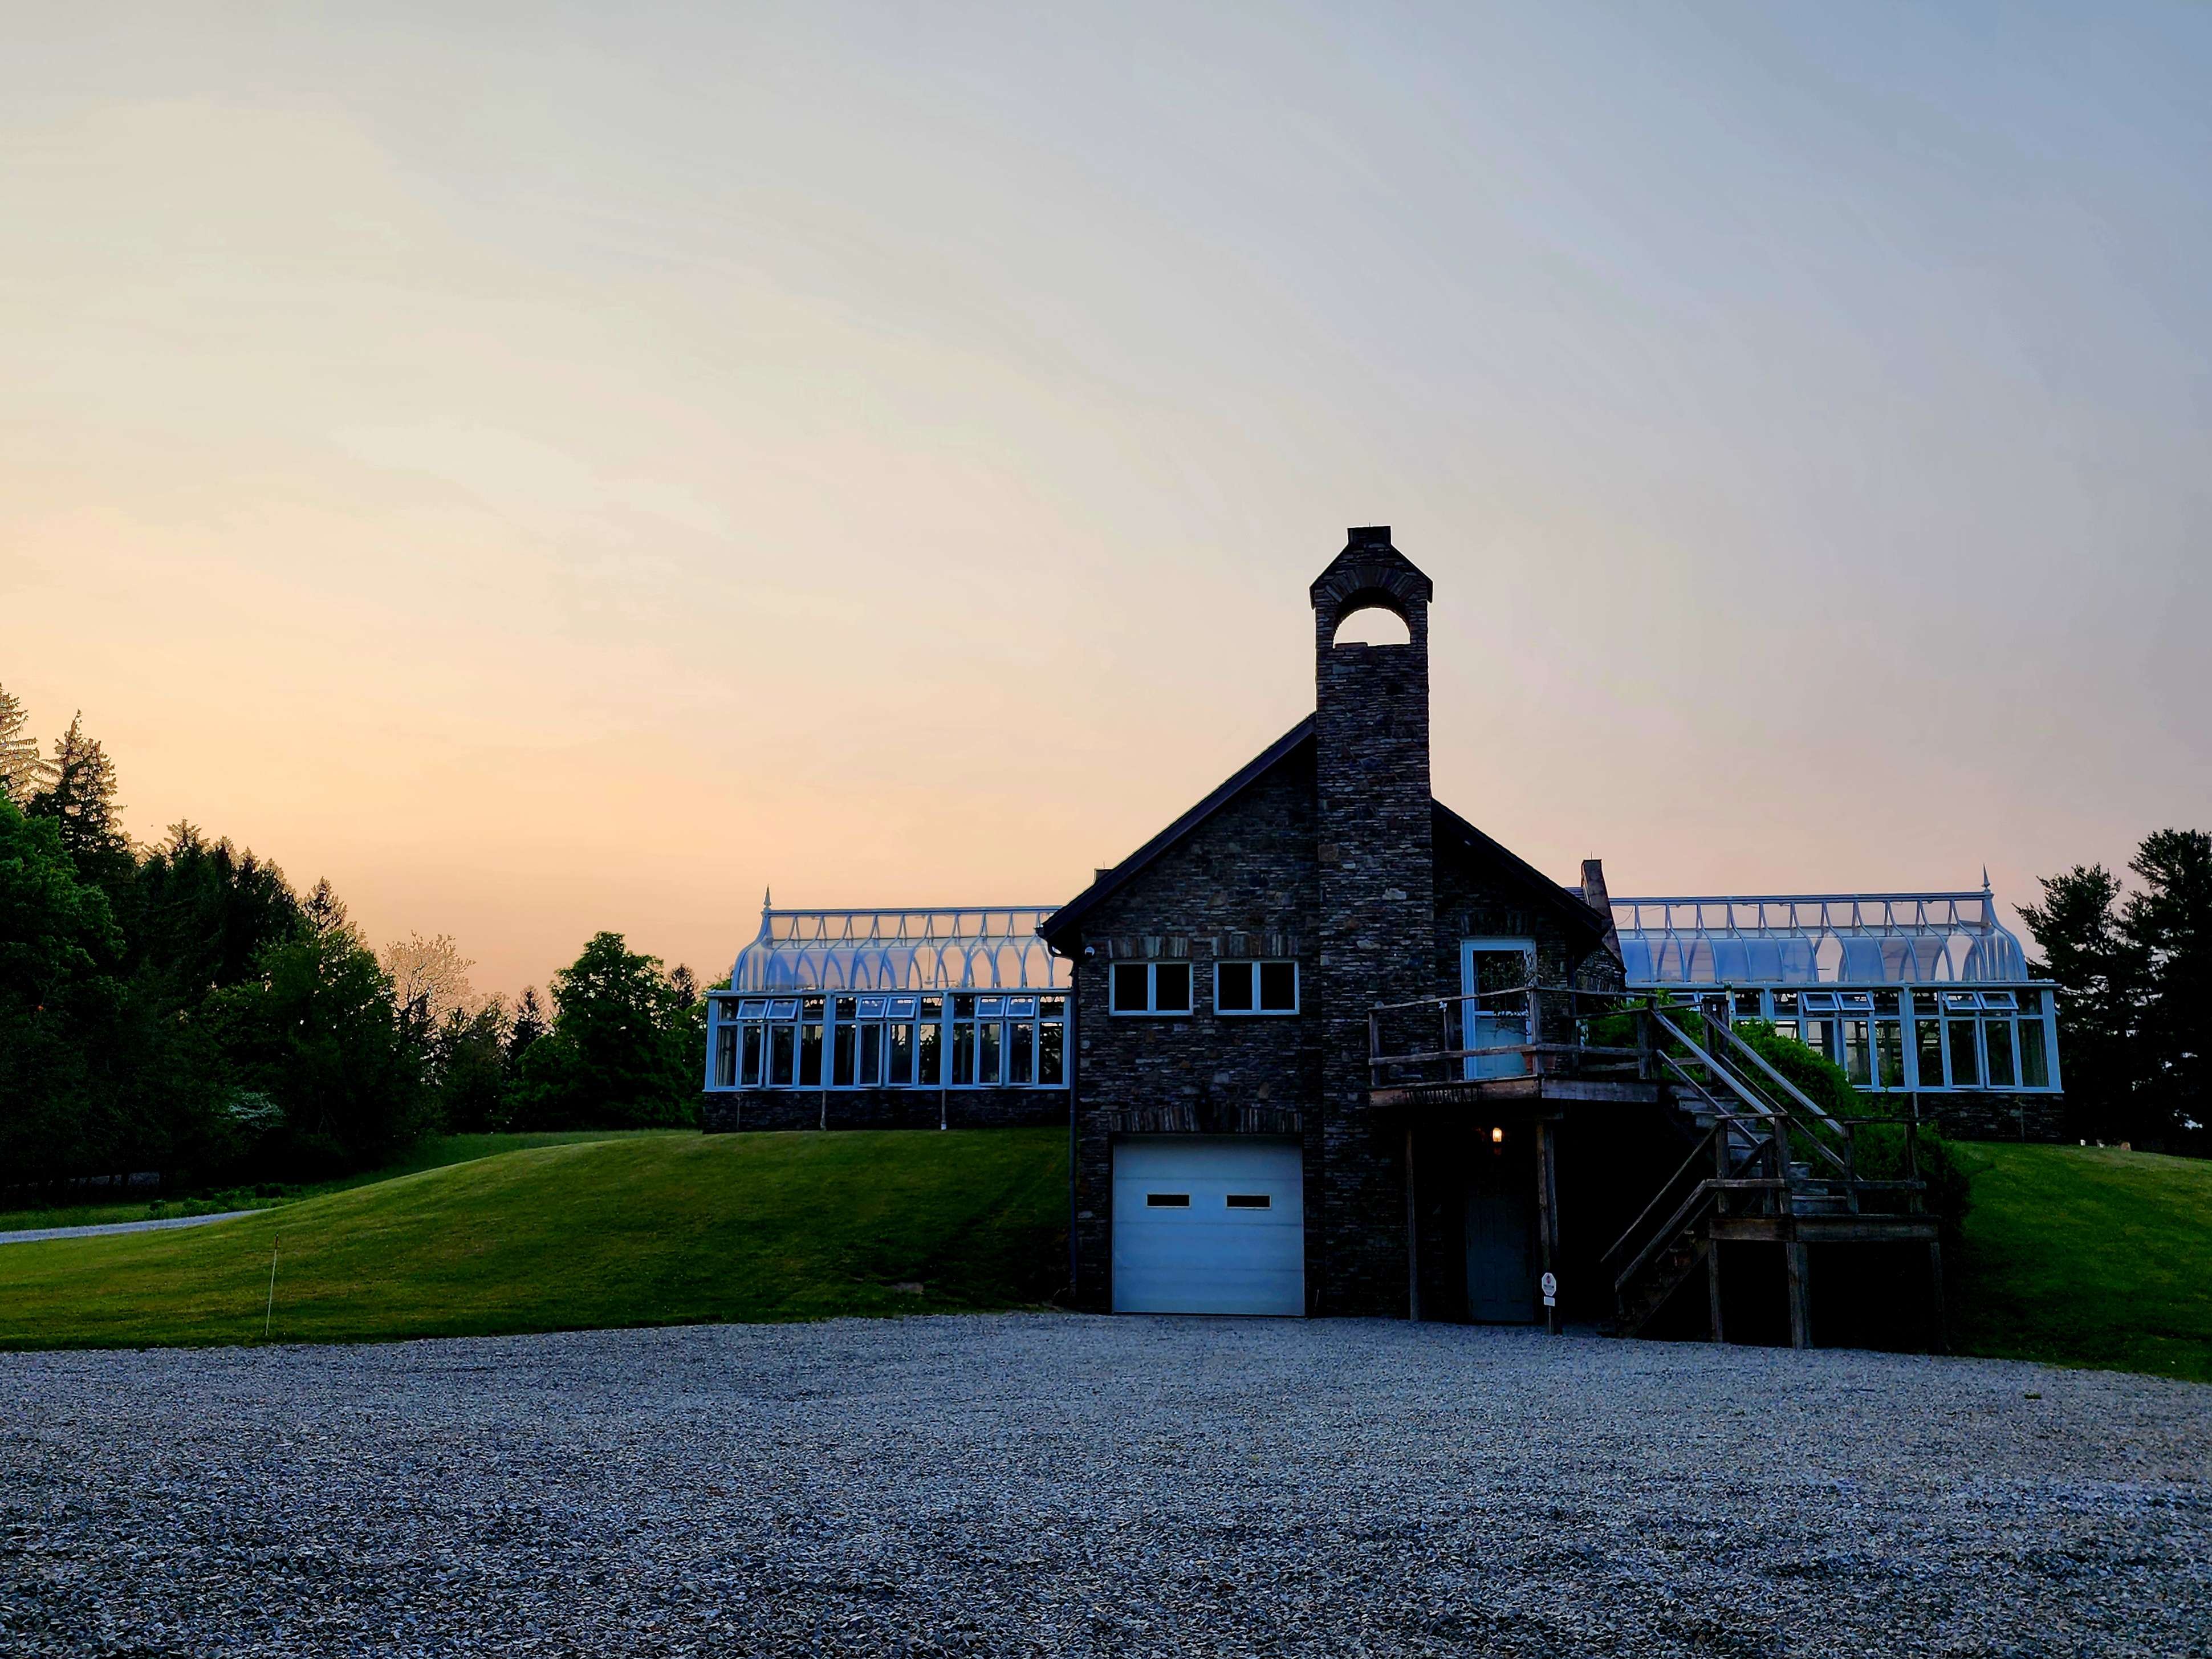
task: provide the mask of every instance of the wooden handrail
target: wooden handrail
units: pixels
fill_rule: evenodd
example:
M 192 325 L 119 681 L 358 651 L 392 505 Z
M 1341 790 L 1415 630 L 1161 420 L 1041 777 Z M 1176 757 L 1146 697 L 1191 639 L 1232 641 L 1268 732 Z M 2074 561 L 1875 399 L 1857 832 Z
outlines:
M 1710 1073 L 1716 1073 L 1732 1092 L 1782 1127 L 1796 1127 L 1787 1109 L 1778 1103 L 1761 1099 L 1752 1093 L 1729 1067 L 1722 1065 L 1655 1007 L 1649 1016 L 1690 1051 L 1694 1057 L 1705 1065 Z M 1842 1172 L 1847 1181 L 1850 1176 L 1850 1164 L 1815 1137 L 1810 1142 L 1824 1158 Z M 1848 1144 L 1848 1131 L 1825 1113 L 1819 1113 L 1821 1121 L 1845 1135 Z M 1677 1071 L 1682 1070 L 1679 1063 L 1662 1052 L 1662 1057 L 1675 1066 Z M 1789 1091 L 1797 1098 L 1804 1098 L 1791 1087 Z M 1739 1042 L 1733 1032 L 1726 1032 L 1727 1036 Z
M 1719 1030 L 1730 1044 L 1748 1056 L 1762 1072 L 1806 1111 L 1832 1128 L 1842 1130 L 1840 1123 L 1806 1096 L 1785 1078 L 1762 1055 L 1737 1033 L 1722 1022 L 1716 1022 L 1708 1012 L 1705 1017 L 1709 1028 Z
M 1711 1179 L 1700 1182 L 1685 1199 L 1665 1224 L 1655 1231 L 1641 1252 L 1616 1278 L 1613 1286 L 1616 1294 L 1644 1267 L 1662 1245 L 1680 1234 L 1703 1206 L 1712 1200 L 1718 1184 Z
M 1656 1208 L 1676 1182 L 1706 1154 L 1714 1136 L 1723 1133 L 1723 1125 L 1717 1124 L 1696 1143 L 1690 1155 L 1655 1193 L 1654 1197 L 1608 1249 L 1601 1255 L 1600 1262 L 1608 1261 L 1634 1237 L 1648 1216 Z

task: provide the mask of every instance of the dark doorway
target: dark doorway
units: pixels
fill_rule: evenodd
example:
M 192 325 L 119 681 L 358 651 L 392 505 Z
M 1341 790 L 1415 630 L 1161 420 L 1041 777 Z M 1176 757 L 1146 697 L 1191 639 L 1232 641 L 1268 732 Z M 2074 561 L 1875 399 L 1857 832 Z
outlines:
M 1524 1125 L 1505 1132 L 1504 1139 L 1478 1147 L 1474 1158 L 1466 1206 L 1467 1277 L 1469 1319 L 1478 1322 L 1530 1323 L 1535 1321 L 1534 1163 L 1531 1130 Z

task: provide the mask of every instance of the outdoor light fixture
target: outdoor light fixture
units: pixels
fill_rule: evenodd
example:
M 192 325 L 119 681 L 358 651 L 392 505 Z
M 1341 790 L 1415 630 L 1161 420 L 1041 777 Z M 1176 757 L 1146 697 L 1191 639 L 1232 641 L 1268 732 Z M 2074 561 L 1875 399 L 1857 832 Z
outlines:
M 1492 1139 L 1494 1144 L 1502 1144 L 1504 1135 L 1502 1127 L 1494 1127 L 1492 1131 Z

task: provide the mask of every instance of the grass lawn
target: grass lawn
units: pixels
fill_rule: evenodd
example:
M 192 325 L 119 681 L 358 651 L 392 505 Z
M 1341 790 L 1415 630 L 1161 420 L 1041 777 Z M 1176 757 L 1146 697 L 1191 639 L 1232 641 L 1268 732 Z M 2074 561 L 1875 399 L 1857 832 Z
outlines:
M 1975 1174 L 1952 1311 L 1954 1343 L 1960 1352 L 2130 1370 L 2212 1382 L 2212 1161 L 2100 1148 L 1954 1142 Z
M 664 1132 L 513 1151 L 374 1182 L 202 1229 L 0 1246 L 0 1348 L 228 1344 L 261 1341 L 272 1245 L 277 1255 L 272 1341 L 329 1341 L 1007 1307 L 1039 1303 L 1066 1279 L 1066 1131 L 1038 1130 L 728 1134 Z
M 583 1131 L 458 1134 L 432 1138 L 419 1144 L 391 1165 L 323 1183 L 286 1185 L 283 1196 L 258 1196 L 249 1188 L 185 1199 L 123 1203 L 109 1202 L 0 1211 L 0 1231 L 81 1226 L 276 1206 L 302 1199 L 378 1182 L 392 1177 L 529 1147 L 605 1140 L 648 1131 L 586 1130 Z

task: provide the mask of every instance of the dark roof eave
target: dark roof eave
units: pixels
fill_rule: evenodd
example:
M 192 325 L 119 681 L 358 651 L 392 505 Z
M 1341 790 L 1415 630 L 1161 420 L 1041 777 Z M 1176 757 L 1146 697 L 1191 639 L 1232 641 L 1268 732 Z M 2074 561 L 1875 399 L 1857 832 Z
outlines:
M 1432 799 L 1432 838 L 1440 844 L 1446 832 L 1457 838 L 1464 848 L 1493 861 L 1521 878 L 1571 933 L 1585 936 L 1591 949 L 1603 943 L 1611 920 L 1441 803 Z
M 1099 905 L 1205 823 L 1261 776 L 1314 738 L 1315 716 L 1308 715 L 1177 819 L 1039 925 L 1037 931 L 1061 955 L 1073 954 L 1061 949 L 1060 940 Z

